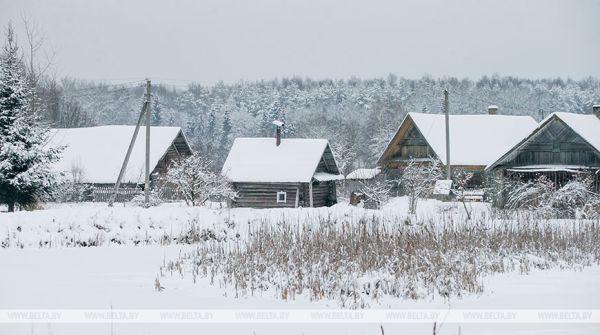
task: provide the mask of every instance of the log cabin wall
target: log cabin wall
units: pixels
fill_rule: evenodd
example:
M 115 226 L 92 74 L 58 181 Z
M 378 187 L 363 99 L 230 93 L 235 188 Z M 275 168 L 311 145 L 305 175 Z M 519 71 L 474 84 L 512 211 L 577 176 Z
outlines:
M 337 203 L 336 192 L 336 187 L 335 182 L 318 182 L 314 181 L 312 186 L 313 196 L 313 207 L 319 207 L 330 206 Z M 310 205 L 307 200 L 305 203 L 305 207 L 309 207 Z
M 232 207 L 271 208 L 292 208 L 296 207 L 296 192 L 298 192 L 298 207 L 310 207 L 309 183 L 234 183 L 234 188 L 237 193 L 237 198 L 232 203 Z M 313 193 L 313 207 L 331 206 L 337 202 L 335 182 L 318 182 L 314 181 L 312 189 Z M 286 192 L 286 202 L 277 202 L 277 192 Z
M 299 193 L 299 206 L 303 205 L 305 201 L 308 203 L 308 198 L 305 198 L 303 191 L 307 184 L 295 183 L 234 183 L 234 188 L 237 193 L 237 197 L 232 203 L 233 207 L 269 208 L 294 208 L 296 205 L 296 194 Z M 286 192 L 286 202 L 277 202 L 277 192 Z

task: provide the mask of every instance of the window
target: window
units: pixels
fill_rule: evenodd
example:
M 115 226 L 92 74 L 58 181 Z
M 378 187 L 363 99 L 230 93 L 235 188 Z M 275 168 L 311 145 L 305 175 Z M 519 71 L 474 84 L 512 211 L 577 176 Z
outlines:
M 286 203 L 286 195 L 287 193 L 283 191 L 279 191 L 278 193 L 277 191 L 277 203 Z

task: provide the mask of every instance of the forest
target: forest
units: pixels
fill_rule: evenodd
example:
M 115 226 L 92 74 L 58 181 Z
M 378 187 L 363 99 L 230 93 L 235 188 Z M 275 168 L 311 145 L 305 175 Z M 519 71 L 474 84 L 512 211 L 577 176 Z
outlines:
M 152 89 L 152 125 L 182 127 L 187 138 L 195 151 L 211 159 L 218 170 L 224 161 L 234 137 L 274 136 L 273 120 L 284 120 L 284 137 L 320 137 L 329 139 L 343 173 L 348 173 L 355 168 L 373 166 L 407 112 L 441 113 L 442 90 L 448 89 L 450 94 L 450 111 L 454 114 L 470 114 L 485 113 L 488 105 L 499 105 L 499 114 L 516 115 L 531 115 L 538 121 L 554 111 L 590 113 L 593 104 L 600 101 L 600 80 L 591 77 L 580 80 L 564 79 L 528 79 L 496 75 L 483 77 L 477 80 L 448 77 L 442 78 L 423 77 L 419 79 L 408 79 L 390 73 L 386 78 L 333 80 L 318 80 L 296 77 L 251 82 L 223 83 L 204 85 L 191 82 L 183 88 L 154 82 Z M 143 81 L 112 84 L 69 78 L 56 79 L 42 78 L 35 87 L 35 105 L 50 127 L 80 127 L 115 124 L 135 124 L 143 99 Z

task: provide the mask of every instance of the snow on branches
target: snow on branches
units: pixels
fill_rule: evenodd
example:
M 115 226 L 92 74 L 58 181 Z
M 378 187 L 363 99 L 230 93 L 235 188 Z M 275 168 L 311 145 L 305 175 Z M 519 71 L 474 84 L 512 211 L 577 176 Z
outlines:
M 12 28 L 9 26 L 6 44 L 0 57 L 0 203 L 7 203 L 9 211 L 14 211 L 15 204 L 26 207 L 34 204 L 50 192 L 51 188 L 57 183 L 58 175 L 50 169 L 52 163 L 58 160 L 62 148 L 47 148 L 48 132 L 41 120 L 31 109 L 31 89 L 27 83 L 25 71 L 21 61 Z
M 402 175 L 400 179 L 400 185 L 409 197 L 409 211 L 412 215 L 416 213 L 418 199 L 428 196 L 432 191 L 436 181 L 443 178 L 443 172 L 441 166 L 441 162 L 437 159 L 430 157 L 425 159 L 411 159 L 407 161 L 407 165 L 402 170 Z
M 536 179 L 523 182 L 516 182 L 508 194 L 508 199 L 506 204 L 506 208 L 511 210 L 520 209 L 532 210 L 542 216 L 549 217 L 561 217 L 594 218 L 600 217 L 600 194 L 593 192 L 593 177 L 585 175 L 578 176 L 557 189 L 555 185 L 547 176 L 541 175 Z
M 236 195 L 230 183 L 220 174 L 211 169 L 212 163 L 211 161 L 199 155 L 193 155 L 185 159 L 174 161 L 167 174 L 167 182 L 172 183 L 183 196 L 187 204 L 191 206 L 196 206 L 204 204 L 208 199 L 220 199 L 224 200 L 233 199 Z

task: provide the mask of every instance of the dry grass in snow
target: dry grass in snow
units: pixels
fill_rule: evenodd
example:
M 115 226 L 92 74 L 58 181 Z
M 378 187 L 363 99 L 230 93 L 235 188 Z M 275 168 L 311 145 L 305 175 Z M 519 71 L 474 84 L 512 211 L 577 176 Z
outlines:
M 220 287 L 236 297 L 259 295 L 269 292 L 284 300 L 295 300 L 299 295 L 314 300 L 328 299 L 337 301 L 341 307 L 365 308 L 378 303 L 386 297 L 409 299 L 421 299 L 438 295 L 448 298 L 484 292 L 482 276 L 512 271 L 527 273 L 530 269 L 575 268 L 597 263 L 600 259 L 600 221 L 576 221 L 566 222 L 541 221 L 529 216 L 521 216 L 516 220 L 491 223 L 481 218 L 475 221 L 436 223 L 422 221 L 409 225 L 402 222 L 384 221 L 377 217 L 364 217 L 355 222 L 328 220 L 324 219 L 318 225 L 282 222 L 275 224 L 267 222 L 249 229 L 247 241 L 223 243 L 211 241 L 199 244 L 196 251 L 186 254 L 162 267 L 160 273 L 164 276 L 175 271 L 182 277 L 189 273 L 195 282 L 199 276 L 209 278 L 212 284 Z

